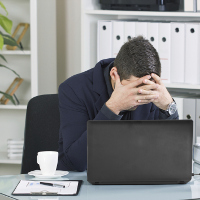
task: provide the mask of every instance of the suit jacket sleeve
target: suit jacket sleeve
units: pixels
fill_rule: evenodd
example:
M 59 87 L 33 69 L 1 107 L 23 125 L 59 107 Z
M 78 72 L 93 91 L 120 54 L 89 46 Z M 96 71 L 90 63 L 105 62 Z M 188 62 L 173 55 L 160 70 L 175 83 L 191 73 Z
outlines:
M 90 120 L 88 114 L 86 107 L 83 101 L 78 97 L 70 86 L 65 83 L 64 86 L 62 83 L 59 89 L 59 98 L 60 120 L 60 138 L 63 142 L 63 150 L 64 156 L 61 157 L 62 160 L 59 160 L 59 162 L 63 162 L 67 168 L 64 170 L 73 170 L 82 171 L 86 170 L 87 166 L 87 121 Z M 93 120 L 109 120 L 100 110 L 96 116 Z
M 160 110 L 159 111 L 159 119 L 168 120 L 178 119 L 177 120 L 179 119 L 178 111 L 177 111 L 173 114 L 168 116 L 168 115 Z

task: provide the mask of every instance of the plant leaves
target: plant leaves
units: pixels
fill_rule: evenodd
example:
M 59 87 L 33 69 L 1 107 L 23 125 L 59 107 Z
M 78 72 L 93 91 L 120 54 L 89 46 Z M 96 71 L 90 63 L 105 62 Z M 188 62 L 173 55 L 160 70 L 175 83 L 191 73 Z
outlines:
M 4 65 L 0 64 L 0 67 L 3 67 L 11 71 L 15 74 L 20 78 L 21 78 L 19 74 L 18 74 L 13 70 L 11 68 L 7 67 Z
M 0 92 L 2 94 L 8 99 L 15 105 L 16 105 L 16 103 L 13 97 L 10 95 L 1 91 Z
M 0 33 L 0 48 L 2 51 L 4 43 L 4 39 Z
M 15 39 L 9 35 L 3 34 L 0 30 L 0 33 L 2 36 L 4 40 L 4 43 L 5 45 L 16 46 L 21 49 L 21 48 L 17 43 Z
M 0 6 L 5 10 L 6 14 L 7 16 L 8 14 L 8 12 L 6 8 L 2 2 L 0 0 Z
M 12 24 L 12 21 L 5 16 L 1 14 L 0 15 L 0 24 L 5 31 L 10 34 L 11 34 L 12 26 L 13 22 Z
M 2 55 L 0 53 L 0 58 L 1 58 L 6 62 L 7 62 L 6 58 Z

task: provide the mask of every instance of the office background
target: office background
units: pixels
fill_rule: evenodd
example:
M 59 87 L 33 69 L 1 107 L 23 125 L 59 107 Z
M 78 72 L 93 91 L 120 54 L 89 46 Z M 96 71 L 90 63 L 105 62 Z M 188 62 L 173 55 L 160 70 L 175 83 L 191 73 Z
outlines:
M 56 0 L 56 19 L 57 49 L 57 83 L 56 88 L 62 82 L 66 79 L 74 74 L 81 72 L 81 61 L 80 57 L 81 51 L 80 47 L 81 41 L 81 7 L 80 0 Z M 11 174 L 20 174 L 21 164 L 12 164 L 0 163 L 0 175 Z M 0 110 L 6 112 L 11 112 L 8 110 Z M 10 8 L 7 8 L 9 13 Z M 23 112 L 22 110 L 18 112 Z M 1 134 L 6 134 L 5 132 Z M 8 62 L 9 64 L 9 57 Z M 8 17 L 9 19 L 9 14 Z
M 56 34 L 57 42 L 56 40 L 57 54 L 57 64 L 56 68 L 57 74 L 56 78 L 57 78 L 56 82 L 55 87 L 58 88 L 59 84 L 69 77 L 82 71 L 88 68 L 93 66 L 96 61 L 95 58 L 93 49 L 96 48 L 95 36 L 90 38 L 89 37 L 88 33 L 92 33 L 95 34 L 96 26 L 89 27 L 92 28 L 88 31 L 86 31 L 89 20 L 93 20 L 96 21 L 99 19 L 117 19 L 119 15 L 101 15 L 93 14 L 93 11 L 89 12 L 90 19 L 84 24 L 81 23 L 81 13 L 82 9 L 81 4 L 82 0 L 56 0 Z M 0 162 L 0 175 L 7 174 L 19 174 L 21 166 L 20 164 L 8 164 Z M 172 19 L 188 19 L 191 21 L 192 19 L 197 20 L 199 19 L 198 13 L 194 18 L 190 17 L 186 18 L 181 16 L 177 17 L 173 14 Z M 83 37 L 84 39 L 84 51 L 85 59 L 81 58 L 81 44 L 83 41 Z M 83 36 L 81 32 L 81 26 L 87 26 L 83 27 L 86 34 L 86 37 Z M 153 15 L 149 17 L 151 20 L 155 20 L 159 17 Z M 94 4 L 95 0 L 88 0 L 89 4 Z M 160 19 L 165 19 L 165 16 L 161 16 Z M 134 16 L 129 16 L 130 18 L 134 18 Z M 84 17 L 88 14 L 84 13 Z M 123 15 L 127 18 L 126 14 Z M 21 3 L 24 0 L 20 0 Z M 94 46 L 91 48 L 92 44 Z M 9 112 L 8 110 L 4 112 Z M 48 48 L 45 49 L 48 51 Z M 44 1 L 50 1 L 46 0 Z M 148 18 L 148 16 L 145 17 Z
M 62 82 L 67 78 L 81 71 L 81 1 L 79 0 L 57 0 L 56 4 L 57 6 L 57 10 L 56 8 L 57 14 L 57 67 L 58 65 L 57 72 L 57 79 L 58 85 Z

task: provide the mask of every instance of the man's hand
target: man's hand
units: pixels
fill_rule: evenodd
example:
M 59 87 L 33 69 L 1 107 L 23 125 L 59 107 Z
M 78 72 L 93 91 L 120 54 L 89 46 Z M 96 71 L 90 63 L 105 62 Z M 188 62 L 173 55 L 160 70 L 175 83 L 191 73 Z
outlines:
M 142 94 L 144 95 L 139 94 L 139 88 L 136 88 L 140 85 L 144 83 L 144 81 L 149 79 L 152 77 L 149 75 L 145 76 L 135 81 L 133 81 L 126 85 L 123 85 L 121 84 L 119 75 L 115 72 L 116 82 L 114 90 L 110 98 L 106 103 L 106 106 L 112 111 L 116 114 L 118 115 L 121 111 L 125 110 L 129 110 L 137 106 L 149 103 L 154 99 L 158 98 L 158 95 L 155 91 L 154 93 L 152 92 L 149 94 Z M 149 91 L 150 90 L 154 90 L 159 86 L 156 84 L 148 86 Z M 145 102 L 141 102 L 138 100 L 145 100 Z
M 148 81 L 144 84 L 148 84 L 147 85 L 139 87 L 140 91 L 139 92 L 144 95 L 151 94 L 157 94 L 158 96 L 158 98 L 156 99 L 152 99 L 151 103 L 152 102 L 158 107 L 163 110 L 167 110 L 169 104 L 173 102 L 173 100 L 171 96 L 166 88 L 162 82 L 160 77 L 157 75 L 152 73 L 151 76 L 155 81 L 155 84 L 153 81 L 147 80 Z M 158 85 L 158 87 L 152 91 L 150 91 L 148 90 L 151 85 L 152 85 L 154 84 Z M 143 103 L 147 102 L 144 100 L 138 100 L 138 102 Z

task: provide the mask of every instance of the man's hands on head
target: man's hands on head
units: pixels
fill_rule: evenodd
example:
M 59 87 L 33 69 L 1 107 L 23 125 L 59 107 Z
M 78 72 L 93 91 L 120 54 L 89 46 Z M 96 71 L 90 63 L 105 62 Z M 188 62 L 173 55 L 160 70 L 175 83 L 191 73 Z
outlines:
M 146 85 L 140 87 L 139 93 L 144 95 L 151 94 L 157 94 L 158 96 L 158 98 L 152 99 L 151 103 L 152 102 L 158 107 L 163 110 L 167 110 L 169 104 L 173 102 L 173 100 L 171 96 L 166 88 L 162 82 L 160 77 L 157 75 L 153 73 L 152 72 L 151 76 L 154 80 L 155 82 L 148 80 L 145 83 Z M 153 85 L 157 85 L 158 86 L 154 89 L 150 89 Z M 144 103 L 147 101 L 144 100 L 139 100 L 139 102 Z M 148 101 L 146 102 L 148 103 Z
M 135 81 L 131 81 L 127 85 L 123 85 L 121 84 L 119 75 L 115 71 L 115 88 L 110 98 L 106 103 L 106 106 L 117 115 L 122 111 L 125 110 L 130 110 L 135 108 L 140 105 L 147 104 L 151 102 L 152 102 L 158 107 L 163 110 L 167 110 L 168 105 L 173 101 L 172 97 L 171 96 L 162 82 L 160 78 L 160 77 L 155 74 L 148 75 L 138 79 Z M 155 82 L 148 80 L 152 77 L 153 78 Z
M 151 75 L 152 77 L 158 85 L 157 92 L 158 90 L 159 95 L 158 99 L 153 100 L 152 102 L 158 107 L 163 110 L 167 110 L 169 104 L 173 102 L 173 100 L 171 96 L 166 88 L 162 82 L 160 77 L 157 75 L 153 73 Z
M 158 94 L 156 93 L 157 94 L 150 93 L 152 94 L 142 94 L 142 96 L 139 92 L 139 88 L 136 88 L 139 86 L 144 83 L 145 80 L 148 80 L 152 77 L 149 75 L 145 76 L 135 81 L 132 81 L 126 85 L 122 85 L 120 81 L 120 78 L 116 71 L 115 73 L 114 71 L 115 77 L 115 87 L 113 92 L 109 100 L 106 102 L 106 106 L 117 115 L 122 111 L 124 110 L 128 110 L 132 109 L 137 106 L 149 103 L 154 99 L 158 98 Z M 151 89 L 155 89 L 157 86 L 155 83 L 154 86 L 148 87 Z M 145 100 L 145 102 L 139 102 L 139 100 Z

